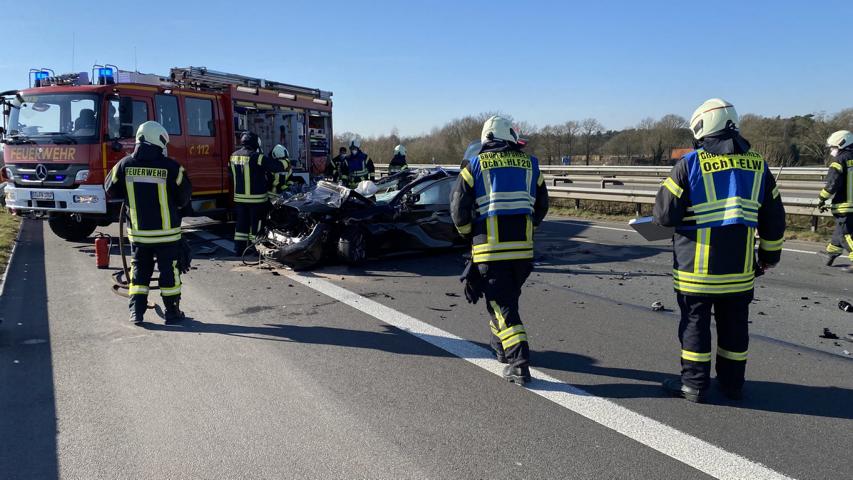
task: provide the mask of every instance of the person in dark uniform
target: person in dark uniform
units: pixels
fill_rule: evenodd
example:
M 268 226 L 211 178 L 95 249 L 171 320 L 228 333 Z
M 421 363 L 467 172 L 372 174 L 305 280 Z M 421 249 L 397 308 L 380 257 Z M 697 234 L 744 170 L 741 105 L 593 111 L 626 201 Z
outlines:
M 694 136 L 696 149 L 682 157 L 676 164 L 658 192 L 654 209 L 654 220 L 661 225 L 675 227 L 673 242 L 674 261 L 673 280 L 681 315 L 678 332 L 681 345 L 681 379 L 667 379 L 662 385 L 671 394 L 695 402 L 705 402 L 709 388 L 712 357 L 711 332 L 711 315 L 713 311 L 717 332 L 716 367 L 718 388 L 730 399 L 741 399 L 748 351 L 748 315 L 756 276 L 780 262 L 785 226 L 785 213 L 779 191 L 765 161 L 738 132 L 738 115 L 731 104 L 721 99 L 711 99 L 702 104 L 691 117 L 690 127 Z M 757 255 L 755 249 L 756 232 L 760 238 Z
M 389 163 L 388 170 L 388 174 L 391 175 L 398 173 L 404 170 L 408 169 L 407 158 L 407 151 L 404 145 L 397 145 L 394 150 L 394 155 Z
M 850 189 L 853 188 L 853 132 L 842 130 L 833 133 L 827 140 L 827 145 L 830 149 L 830 154 L 832 158 L 826 178 L 826 184 L 819 194 L 819 207 L 821 211 L 831 210 L 836 222 L 836 226 L 829 244 L 821 254 L 825 257 L 825 264 L 830 267 L 838 257 L 847 249 L 850 253 L 848 258 L 853 262 L 853 197 Z M 853 266 L 847 266 L 843 269 L 847 272 L 853 272 Z M 824 205 L 831 198 L 831 208 Z
M 347 168 L 347 182 L 344 184 L 350 188 L 354 188 L 362 181 L 366 180 L 375 181 L 375 167 L 373 162 L 366 153 L 361 150 L 361 140 L 357 138 L 352 140 L 349 145 L 349 149 L 350 153 L 346 160 Z
M 239 256 L 245 252 L 248 242 L 255 242 L 255 235 L 259 231 L 267 205 L 270 179 L 275 175 L 284 171 L 284 167 L 281 162 L 274 160 L 260 152 L 260 144 L 257 134 L 246 132 L 241 135 L 241 147 L 231 155 L 229 163 L 229 172 L 232 180 L 235 208 L 236 224 L 234 237 L 235 253 Z
M 337 184 L 339 182 L 346 183 L 348 175 L 347 164 L 346 160 L 347 156 L 347 151 L 346 147 L 340 147 L 338 156 L 332 158 L 326 167 L 326 170 L 324 176 Z
M 481 295 L 485 296 L 487 309 L 491 317 L 491 345 L 498 360 L 507 364 L 503 372 L 504 379 L 514 383 L 523 384 L 530 381 L 528 339 L 519 314 L 519 302 L 522 286 L 532 271 L 534 254 L 533 229 L 543 220 L 548 210 L 548 193 L 536 158 L 523 152 L 520 147 L 518 135 L 508 120 L 495 115 L 485 122 L 481 136 L 482 145 L 478 155 L 463 161 L 458 179 L 451 193 L 450 214 L 459 234 L 472 239 L 472 258 L 466 268 L 466 298 L 474 304 Z M 476 293 L 468 294 L 472 284 L 477 284 Z
M 127 202 L 127 214 L 129 222 L 128 235 L 132 248 L 129 294 L 130 321 L 141 325 L 148 302 L 149 284 L 156 263 L 159 273 L 159 288 L 165 307 L 166 324 L 179 322 L 185 317 L 180 308 L 181 280 L 178 262 L 181 250 L 181 212 L 191 201 L 192 187 L 183 167 L 165 154 L 169 138 L 167 131 L 157 122 L 149 121 L 140 125 L 136 134 L 136 146 L 134 152 L 117 163 L 106 177 L 105 189 L 112 198 L 123 199 Z
M 287 148 L 280 144 L 276 144 L 270 153 L 272 160 L 279 163 L 281 167 L 281 171 L 272 174 L 269 183 L 270 188 L 268 192 L 268 198 L 271 201 L 278 197 L 292 185 L 291 179 L 292 175 L 292 167 Z

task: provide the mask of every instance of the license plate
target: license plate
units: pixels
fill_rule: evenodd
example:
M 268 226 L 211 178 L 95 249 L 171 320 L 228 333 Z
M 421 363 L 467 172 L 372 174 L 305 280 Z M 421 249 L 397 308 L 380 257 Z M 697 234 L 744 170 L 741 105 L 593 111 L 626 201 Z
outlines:
M 46 191 L 30 191 L 31 200 L 54 200 L 54 192 Z

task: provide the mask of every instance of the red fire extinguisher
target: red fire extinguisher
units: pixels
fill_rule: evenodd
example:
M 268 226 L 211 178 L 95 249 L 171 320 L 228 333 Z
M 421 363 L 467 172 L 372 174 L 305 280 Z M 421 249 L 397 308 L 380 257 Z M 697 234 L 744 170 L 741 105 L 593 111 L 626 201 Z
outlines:
M 112 238 L 109 234 L 98 233 L 98 235 L 95 239 L 95 255 L 97 268 L 102 269 L 109 268 L 111 243 L 112 243 Z

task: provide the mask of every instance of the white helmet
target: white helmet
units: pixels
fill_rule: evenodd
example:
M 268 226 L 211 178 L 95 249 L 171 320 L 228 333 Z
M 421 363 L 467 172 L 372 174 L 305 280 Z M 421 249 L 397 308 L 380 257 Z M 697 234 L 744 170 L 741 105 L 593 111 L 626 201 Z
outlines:
M 407 156 L 407 151 L 405 146 L 401 145 L 397 145 L 394 150 L 395 155 L 399 154 L 399 155 L 403 156 Z
M 738 119 L 738 115 L 733 105 L 722 99 L 714 98 L 706 101 L 695 110 L 690 121 L 690 127 L 694 137 L 697 140 L 717 132 L 730 128 L 737 129 Z
M 491 116 L 484 124 L 481 135 L 481 140 L 483 144 L 493 140 L 503 140 L 512 143 L 517 144 L 519 139 L 518 133 L 513 128 L 509 120 L 503 117 L 497 116 Z
M 349 146 L 351 148 L 355 148 L 360 149 L 361 145 L 361 140 L 358 138 L 354 138 L 350 141 Z
M 359 183 L 355 189 L 355 191 L 365 197 L 372 197 L 379 190 L 375 183 L 369 180 L 364 180 Z
M 289 153 L 287 149 L 283 145 L 277 144 L 272 150 L 271 154 L 272 158 L 279 160 L 281 159 L 285 159 L 289 158 Z
M 853 146 L 853 133 L 847 130 L 840 130 L 831 134 L 827 140 L 827 146 L 833 148 L 837 148 L 840 150 Z
M 160 147 L 165 153 L 167 145 L 169 142 L 169 135 L 165 128 L 159 123 L 155 121 L 146 121 L 139 126 L 136 133 L 136 143 L 146 143 Z

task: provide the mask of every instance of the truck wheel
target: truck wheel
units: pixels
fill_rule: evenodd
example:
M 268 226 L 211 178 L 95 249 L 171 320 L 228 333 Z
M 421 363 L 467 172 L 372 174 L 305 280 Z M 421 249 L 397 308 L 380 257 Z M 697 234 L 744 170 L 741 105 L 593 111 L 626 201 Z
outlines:
M 59 237 L 68 241 L 81 241 L 85 240 L 94 232 L 97 227 L 97 222 L 93 219 L 64 214 L 59 214 L 55 215 L 50 215 L 48 219 L 48 223 L 52 231 Z
M 367 254 L 366 249 L 366 239 L 363 230 L 358 227 L 347 227 L 342 231 L 337 244 L 337 252 L 340 259 L 347 264 L 353 266 L 362 264 L 366 259 Z

